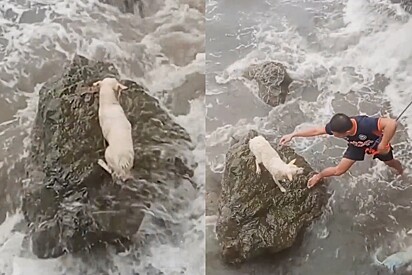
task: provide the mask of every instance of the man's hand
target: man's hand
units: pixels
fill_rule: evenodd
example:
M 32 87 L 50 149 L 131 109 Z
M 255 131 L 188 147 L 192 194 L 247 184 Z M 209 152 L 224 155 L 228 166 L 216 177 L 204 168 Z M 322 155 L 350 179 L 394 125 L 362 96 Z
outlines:
M 293 134 L 287 134 L 289 135 L 284 135 L 280 140 L 279 144 L 282 146 L 286 144 L 292 140 L 293 136 Z
M 384 155 L 388 153 L 389 153 L 390 149 L 390 145 L 389 144 L 381 143 L 383 142 L 379 143 L 378 147 L 377 148 L 378 154 Z
M 307 186 L 309 189 L 316 185 L 322 178 L 321 177 L 319 174 L 316 174 L 312 176 L 309 180 L 307 184 Z

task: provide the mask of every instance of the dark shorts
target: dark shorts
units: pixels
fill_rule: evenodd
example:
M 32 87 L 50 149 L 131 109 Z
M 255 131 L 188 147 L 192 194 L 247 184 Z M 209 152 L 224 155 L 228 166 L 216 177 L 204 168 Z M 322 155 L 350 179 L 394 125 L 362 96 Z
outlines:
M 364 159 L 365 153 L 365 149 L 363 148 L 356 147 L 350 144 L 345 152 L 343 157 L 349 159 L 356 161 L 363 161 Z M 375 158 L 385 162 L 386 161 L 394 160 L 393 159 L 393 149 L 391 145 L 390 152 L 384 155 L 378 154 L 373 157 L 375 160 Z

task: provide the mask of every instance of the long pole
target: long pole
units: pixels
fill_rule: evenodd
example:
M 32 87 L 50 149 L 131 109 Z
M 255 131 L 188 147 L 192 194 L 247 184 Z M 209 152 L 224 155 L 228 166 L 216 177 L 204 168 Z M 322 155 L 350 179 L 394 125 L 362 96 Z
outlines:
M 371 149 L 371 148 L 375 147 L 379 142 L 380 144 L 381 138 L 380 136 L 373 144 L 370 148 L 373 153 L 371 154 L 373 155 L 377 154 L 377 150 Z M 412 104 L 412 100 L 398 116 L 396 119 L 396 121 L 398 121 L 406 111 Z

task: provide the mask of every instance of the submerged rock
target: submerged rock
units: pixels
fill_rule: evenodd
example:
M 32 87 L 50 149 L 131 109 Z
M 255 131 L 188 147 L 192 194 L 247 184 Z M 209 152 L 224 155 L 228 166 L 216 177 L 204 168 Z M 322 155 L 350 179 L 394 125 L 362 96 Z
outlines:
M 412 13 L 412 0 L 391 0 L 392 3 L 396 4 L 400 4 L 402 8 L 404 8 L 406 12 Z
M 65 252 L 74 252 L 93 247 L 100 244 L 111 244 L 121 250 L 130 245 L 132 236 L 137 232 L 144 216 L 143 210 L 148 208 L 154 200 L 169 201 L 169 189 L 187 183 L 192 176 L 194 167 L 186 157 L 193 148 L 188 133 L 171 119 L 167 113 L 161 109 L 156 99 L 147 94 L 144 88 L 131 81 L 122 81 L 128 88 L 121 96 L 119 101 L 131 123 L 135 154 L 135 160 L 132 172 L 135 179 L 122 185 L 113 183 L 111 176 L 97 164 L 97 160 L 104 157 L 105 143 L 98 121 L 98 94 L 79 95 L 94 82 L 108 76 L 119 78 L 118 72 L 112 64 L 91 61 L 81 56 L 76 56 L 67 70 L 59 80 L 45 84 L 39 94 L 38 108 L 32 132 L 32 141 L 30 155 L 26 171 L 29 179 L 24 188 L 23 210 L 26 218 L 31 224 L 31 236 L 33 251 L 37 256 L 43 258 L 56 257 Z
M 143 12 L 143 4 L 142 0 L 99 0 L 103 3 L 107 4 L 112 5 L 118 8 L 121 12 L 126 13 L 135 13 L 135 11 L 138 11 L 141 16 Z
M 289 93 L 289 86 L 293 81 L 288 74 L 285 67 L 280 63 L 271 61 L 267 62 L 264 62 L 260 64 L 254 64 L 249 67 L 244 74 L 246 78 L 257 81 L 259 88 L 258 96 L 260 97 L 262 101 L 271 106 L 274 107 L 285 102 L 287 94 Z
M 307 225 L 322 214 L 322 209 L 327 201 L 326 188 L 321 184 L 310 190 L 306 187 L 307 181 L 314 171 L 304 159 L 289 148 L 283 148 L 277 151 L 286 163 L 296 158 L 295 164 L 300 167 L 304 167 L 304 172 L 300 175 L 295 176 L 292 182 L 287 181 L 283 185 L 288 191 L 283 194 L 276 185 L 268 171 L 262 166 L 262 174 L 257 177 L 254 157 L 250 151 L 248 145 L 249 140 L 259 134 L 252 130 L 245 136 L 232 142 L 226 157 L 225 169 L 222 181 L 222 190 L 219 205 L 219 212 L 216 230 L 221 249 L 221 253 L 225 262 L 233 264 L 241 263 L 266 253 L 276 253 L 292 246 Z
M 412 0 L 401 0 L 401 6 L 408 12 L 412 14 Z

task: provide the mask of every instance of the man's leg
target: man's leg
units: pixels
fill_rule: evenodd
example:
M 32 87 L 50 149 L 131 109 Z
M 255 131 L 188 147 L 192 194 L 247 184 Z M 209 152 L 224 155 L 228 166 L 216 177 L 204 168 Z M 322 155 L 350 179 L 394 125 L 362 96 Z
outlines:
M 356 147 L 352 145 L 348 145 L 347 149 L 344 153 L 343 158 L 344 158 L 355 161 L 363 161 L 365 156 L 365 150 L 362 148 Z
M 402 175 L 404 171 L 404 170 L 400 161 L 393 158 L 393 149 L 392 146 L 390 150 L 387 154 L 383 155 L 377 155 L 373 158 L 376 158 L 382 161 L 388 166 L 396 170 L 398 174 Z
M 402 165 L 399 160 L 393 159 L 389 161 L 384 161 L 385 164 L 392 168 L 396 170 L 398 174 L 403 175 L 404 170 L 402 166 Z

